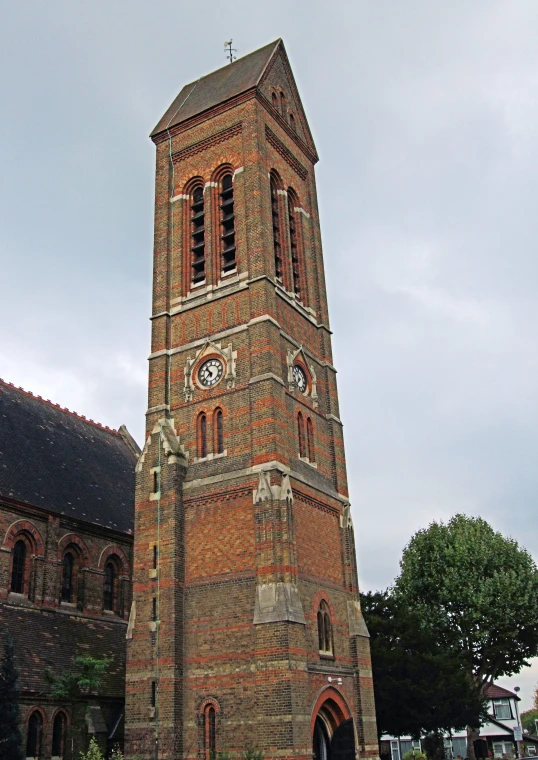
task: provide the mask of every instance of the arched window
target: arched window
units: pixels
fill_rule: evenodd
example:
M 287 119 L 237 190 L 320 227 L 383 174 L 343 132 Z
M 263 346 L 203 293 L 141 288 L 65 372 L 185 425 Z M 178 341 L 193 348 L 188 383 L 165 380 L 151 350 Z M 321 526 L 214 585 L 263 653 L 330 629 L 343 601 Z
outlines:
M 54 717 L 52 740 L 52 758 L 63 758 L 65 746 L 65 735 L 67 723 L 66 713 L 60 712 Z
M 275 269 L 275 275 L 278 280 L 282 281 L 282 254 L 281 241 L 280 216 L 278 192 L 278 188 L 276 179 L 272 174 L 271 179 L 271 199 L 272 221 L 274 251 Z
M 308 458 L 311 462 L 315 462 L 314 436 L 313 425 L 312 421 L 309 416 L 307 419 L 307 438 L 308 454 Z
M 318 631 L 318 637 L 319 651 L 324 654 L 333 654 L 333 644 L 332 627 L 330 617 L 329 608 L 327 602 L 322 600 L 319 607 L 317 615 Z
M 209 704 L 204 710 L 203 716 L 204 748 L 204 752 L 206 760 L 214 760 L 216 753 L 216 711 L 214 705 Z
M 304 420 L 303 416 L 300 411 L 297 416 L 298 437 L 299 449 L 299 453 L 300 457 L 306 457 L 305 437 Z
M 204 200 L 203 186 L 198 186 L 192 191 L 191 202 L 191 276 L 192 284 L 202 283 L 205 279 L 205 223 Z
M 113 562 L 109 560 L 105 567 L 105 569 L 103 599 L 103 608 L 110 611 L 114 609 L 116 578 L 116 568 Z
M 20 594 L 24 593 L 25 572 L 27 547 L 25 541 L 21 539 L 15 543 L 13 550 L 12 564 L 11 583 L 10 588 L 11 592 Z
M 201 413 L 198 417 L 198 447 L 199 457 L 203 458 L 207 457 L 207 418 L 205 413 Z
M 41 756 L 43 732 L 43 719 L 41 713 L 36 710 L 29 716 L 27 735 L 26 758 L 38 758 Z
M 297 211 L 295 210 L 299 205 L 298 199 L 292 188 L 288 188 L 288 219 L 291 255 L 292 266 L 293 286 L 294 293 L 299 299 L 304 300 L 303 296 L 302 277 L 302 266 L 297 227 Z
M 232 174 L 226 174 L 221 181 L 220 205 L 221 215 L 221 265 L 223 274 L 236 269 L 235 223 L 234 206 L 234 198 L 233 179 Z
M 61 601 L 71 603 L 73 598 L 74 555 L 70 552 L 66 552 L 63 559 L 62 580 Z
M 218 454 L 222 454 L 224 451 L 224 442 L 223 419 L 223 413 L 221 409 L 216 409 L 214 413 L 214 453 Z
M 295 119 L 293 114 L 291 112 L 289 115 L 289 120 L 291 128 L 296 132 L 297 131 Z
M 283 92 L 281 90 L 280 95 L 280 108 L 282 116 L 285 117 L 286 111 L 286 98 Z
M 275 109 L 278 110 L 278 98 L 275 92 L 273 92 L 272 95 L 272 104 Z

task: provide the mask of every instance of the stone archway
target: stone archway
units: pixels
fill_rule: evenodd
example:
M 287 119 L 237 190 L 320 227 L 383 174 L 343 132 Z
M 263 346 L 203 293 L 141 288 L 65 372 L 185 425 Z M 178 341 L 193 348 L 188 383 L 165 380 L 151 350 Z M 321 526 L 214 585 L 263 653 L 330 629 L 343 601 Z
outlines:
M 325 690 L 320 694 L 313 709 L 311 727 L 313 754 L 314 760 L 356 760 L 356 748 L 354 722 L 344 698 L 334 689 L 330 688 Z

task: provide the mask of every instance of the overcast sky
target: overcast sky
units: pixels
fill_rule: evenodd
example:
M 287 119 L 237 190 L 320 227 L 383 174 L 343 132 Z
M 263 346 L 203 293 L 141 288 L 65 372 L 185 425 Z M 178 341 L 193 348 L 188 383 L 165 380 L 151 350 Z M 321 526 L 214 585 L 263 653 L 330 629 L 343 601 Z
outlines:
M 538 256 L 538 177 L 538 3 L 534 0 L 452 0 L 443 4 L 424 0 L 358 0 L 342 3 L 308 0 L 262 2 L 149 0 L 47 0 L 0 1 L 1 300 L 0 376 L 110 426 L 125 423 L 140 443 L 143 437 L 149 343 L 154 153 L 148 134 L 183 85 L 224 64 L 223 42 L 231 36 L 241 56 L 281 36 L 284 40 L 321 158 L 317 175 L 331 317 L 362 588 L 382 589 L 394 580 L 403 547 L 416 529 L 459 512 L 484 517 L 497 529 L 516 538 L 537 559 Z M 501 681 L 506 686 L 522 685 L 523 706 L 528 708 L 538 676 L 537 664 L 518 677 Z

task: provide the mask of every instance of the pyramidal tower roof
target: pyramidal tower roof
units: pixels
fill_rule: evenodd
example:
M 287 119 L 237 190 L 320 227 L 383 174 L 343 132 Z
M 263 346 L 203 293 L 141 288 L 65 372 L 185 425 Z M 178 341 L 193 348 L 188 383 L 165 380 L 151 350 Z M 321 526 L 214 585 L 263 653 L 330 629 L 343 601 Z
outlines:
M 250 91 L 254 94 L 260 91 L 260 87 L 278 58 L 280 58 L 286 73 L 287 84 L 300 112 L 305 128 L 307 146 L 317 158 L 315 146 L 310 132 L 282 39 L 279 39 L 271 43 L 184 86 L 151 133 L 152 138 L 212 109 Z

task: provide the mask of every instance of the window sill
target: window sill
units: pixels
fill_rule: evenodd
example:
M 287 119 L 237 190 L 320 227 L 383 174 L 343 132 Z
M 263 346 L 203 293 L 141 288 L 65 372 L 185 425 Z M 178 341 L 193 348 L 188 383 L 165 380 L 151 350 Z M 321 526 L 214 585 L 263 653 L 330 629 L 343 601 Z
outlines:
M 221 458 L 227 456 L 227 451 L 225 448 L 224 452 L 216 454 L 210 453 L 205 457 L 194 458 L 194 464 L 198 463 L 210 461 Z
M 77 608 L 77 604 L 75 603 L 64 601 L 63 600 L 60 602 L 60 606 L 69 609 L 75 609 Z
M 106 615 L 114 616 L 116 615 L 116 611 L 114 610 L 103 609 L 102 612 Z
M 333 653 L 322 651 L 320 649 L 319 654 L 320 659 L 326 660 L 333 661 L 336 659 Z
M 317 469 L 317 464 L 316 462 L 310 461 L 308 457 L 303 457 L 299 454 L 298 453 L 298 457 L 301 461 L 315 469 Z

